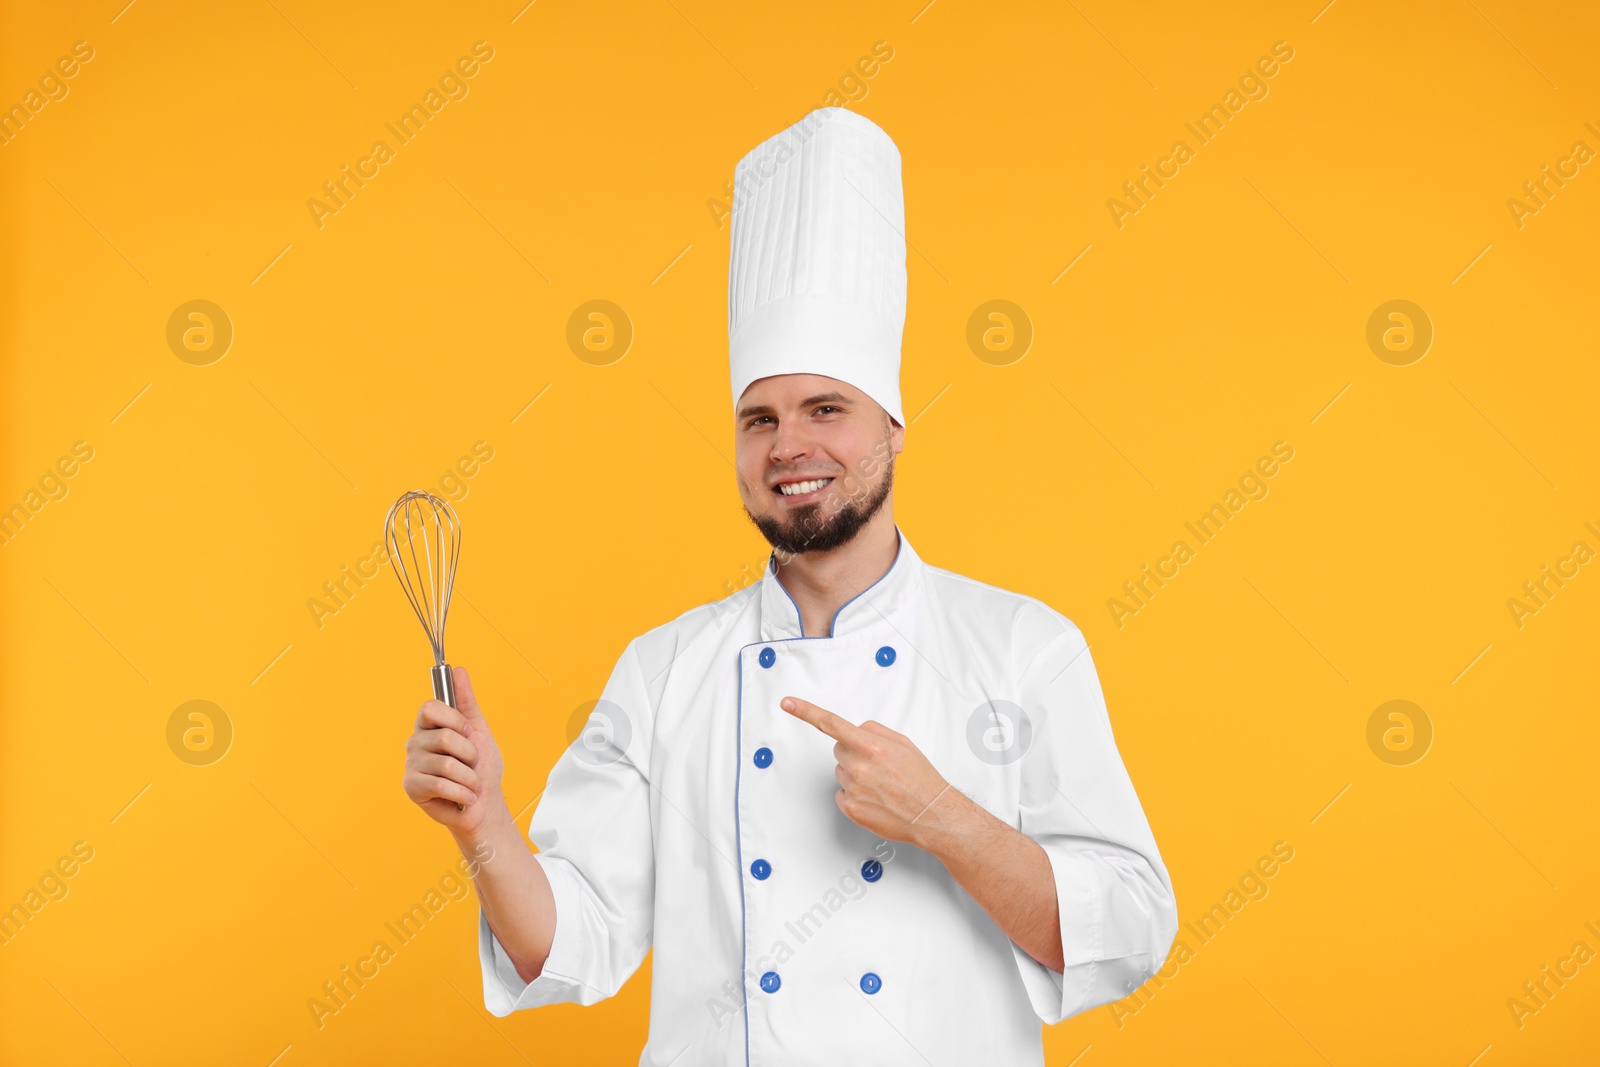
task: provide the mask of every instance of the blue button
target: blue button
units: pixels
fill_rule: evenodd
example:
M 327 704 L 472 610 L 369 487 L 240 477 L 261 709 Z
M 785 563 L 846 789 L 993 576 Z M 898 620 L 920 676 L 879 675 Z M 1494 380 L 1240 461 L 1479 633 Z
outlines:
M 874 994 L 880 990 L 882 983 L 880 977 L 872 972 L 867 972 L 860 979 L 860 987 L 866 994 Z
M 881 878 L 882 872 L 882 867 L 880 862 L 876 860 L 869 860 L 862 864 L 861 871 L 862 877 L 869 882 L 875 882 Z
M 758 658 L 761 667 L 766 668 L 772 667 L 775 661 L 775 653 L 773 649 L 769 647 L 765 647 L 760 652 Z
M 757 859 L 751 865 L 750 870 L 754 877 L 759 880 L 764 880 L 769 877 L 771 870 L 771 866 L 769 862 L 764 859 Z
M 888 646 L 883 646 L 878 649 L 875 657 L 878 664 L 885 667 L 890 666 L 895 661 L 896 653 L 892 647 Z
M 773 754 L 769 747 L 761 747 L 756 750 L 753 757 L 753 761 L 757 767 L 764 768 L 770 765 L 773 760 Z
M 781 984 L 780 976 L 775 971 L 768 971 L 761 976 L 760 981 L 761 988 L 766 992 L 771 993 L 777 991 Z

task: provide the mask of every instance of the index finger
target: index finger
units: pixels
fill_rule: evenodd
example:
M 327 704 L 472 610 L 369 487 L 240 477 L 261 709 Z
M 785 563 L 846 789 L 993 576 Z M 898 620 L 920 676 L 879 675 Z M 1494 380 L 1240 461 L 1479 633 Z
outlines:
M 779 705 L 783 710 L 808 723 L 829 736 L 843 743 L 850 744 L 863 732 L 860 728 L 834 713 L 830 712 L 802 699 L 792 696 L 783 698 Z
M 438 700 L 429 700 L 424 703 L 420 709 L 416 724 L 416 729 L 448 728 L 465 734 L 466 718 L 461 712 Z

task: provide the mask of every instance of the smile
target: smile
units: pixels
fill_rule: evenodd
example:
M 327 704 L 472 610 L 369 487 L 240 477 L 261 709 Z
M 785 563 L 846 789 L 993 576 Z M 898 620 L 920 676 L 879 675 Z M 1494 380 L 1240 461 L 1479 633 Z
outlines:
M 833 479 L 830 477 L 796 482 L 784 483 L 777 486 L 775 490 L 785 497 L 793 499 L 800 498 L 809 498 L 819 493 L 829 485 Z

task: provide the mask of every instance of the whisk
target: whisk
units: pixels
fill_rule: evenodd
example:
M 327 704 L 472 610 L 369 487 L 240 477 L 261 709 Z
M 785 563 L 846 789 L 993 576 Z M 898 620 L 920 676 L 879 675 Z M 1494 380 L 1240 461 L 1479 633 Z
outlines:
M 445 656 L 444 633 L 460 546 L 461 531 L 459 521 L 449 502 L 422 489 L 404 493 L 390 508 L 385 521 L 385 540 L 391 564 L 428 637 L 435 663 L 430 672 L 435 698 L 455 708 L 456 704 L 452 673 Z

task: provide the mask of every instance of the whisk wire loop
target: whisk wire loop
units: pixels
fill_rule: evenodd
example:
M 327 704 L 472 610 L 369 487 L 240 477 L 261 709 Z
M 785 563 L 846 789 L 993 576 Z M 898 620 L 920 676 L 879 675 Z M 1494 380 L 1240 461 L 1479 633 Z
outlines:
M 444 636 L 461 542 L 461 530 L 458 518 L 449 502 L 424 490 L 414 490 L 401 496 L 391 508 L 385 520 L 385 540 L 391 565 L 410 603 L 422 624 L 438 667 L 446 663 Z

